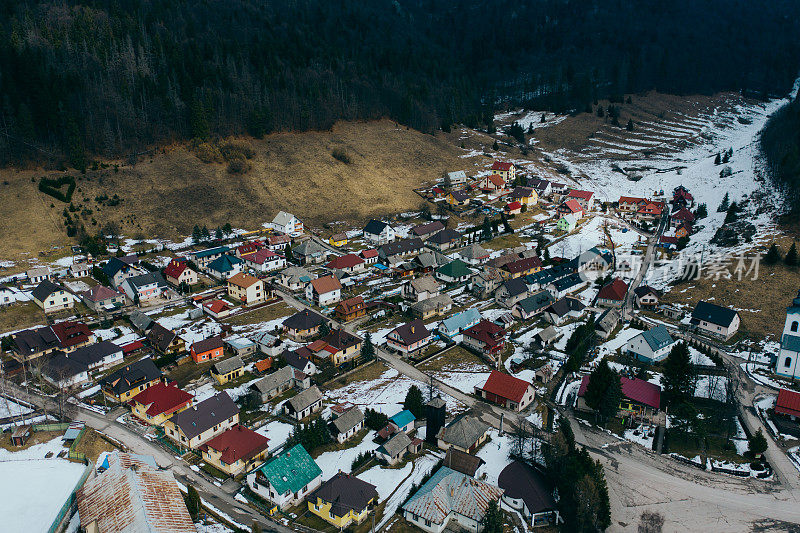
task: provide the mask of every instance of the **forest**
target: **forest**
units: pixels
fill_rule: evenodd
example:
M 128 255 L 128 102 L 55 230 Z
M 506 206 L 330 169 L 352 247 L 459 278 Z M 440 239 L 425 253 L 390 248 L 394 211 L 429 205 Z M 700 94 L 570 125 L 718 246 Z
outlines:
M 19 0 L 0 3 L 0 165 L 66 162 L 80 170 L 94 156 L 120 157 L 138 153 L 163 143 L 216 136 L 327 129 L 337 120 L 364 120 L 385 117 L 428 133 L 459 123 L 474 127 L 490 127 L 493 111 L 513 104 L 557 111 L 582 110 L 595 99 L 655 89 L 676 94 L 746 91 L 756 96 L 785 95 L 798 72 L 800 3 L 790 0 L 631 0 L 114 0 Z
M 800 97 L 795 94 L 793 100 L 774 113 L 770 118 L 761 134 L 760 145 L 761 150 L 765 157 L 769 174 L 772 180 L 782 191 L 787 203 L 785 213 L 788 218 L 787 222 L 797 222 L 800 218 Z

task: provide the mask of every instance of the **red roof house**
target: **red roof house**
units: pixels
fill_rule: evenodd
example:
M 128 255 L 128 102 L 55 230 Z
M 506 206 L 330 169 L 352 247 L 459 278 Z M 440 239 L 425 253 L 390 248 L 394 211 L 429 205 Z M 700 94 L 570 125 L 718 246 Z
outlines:
M 462 335 L 464 345 L 468 348 L 475 350 L 487 355 L 496 355 L 504 349 L 505 345 L 505 329 L 501 326 L 483 318 L 479 323 L 464 331 Z
M 598 293 L 597 300 L 597 304 L 601 306 L 612 307 L 619 306 L 623 303 L 627 293 L 628 285 L 624 281 L 619 278 L 615 278 L 613 281 L 603 286 Z
M 129 403 L 131 405 L 133 414 L 148 423 L 160 425 L 175 413 L 190 407 L 193 398 L 191 394 L 179 388 L 175 383 L 167 384 L 160 382 L 147 388 L 134 397 Z
M 776 414 L 780 414 L 795 417 L 800 417 L 800 393 L 786 389 L 780 389 L 776 401 L 774 410 Z
M 513 164 L 509 162 L 495 161 L 494 160 L 493 166 L 492 164 L 491 170 L 496 171 L 501 171 L 506 172 L 510 170 L 512 168 Z
M 587 201 L 593 199 L 594 193 L 590 191 L 571 189 L 567 195 L 568 198 L 573 198 L 579 200 L 585 200 Z
M 94 335 L 85 323 L 71 321 L 65 321 L 52 325 L 51 329 L 58 339 L 62 349 L 69 351 L 85 345 L 93 341 Z
M 483 387 L 475 386 L 475 393 L 480 397 L 509 409 L 520 411 L 524 409 L 533 401 L 535 394 L 532 384 L 526 381 L 493 369 L 490 375 Z
M 258 240 L 247 242 L 237 247 L 235 251 L 236 256 L 241 258 L 242 256 L 253 253 L 265 247 L 265 242 Z
M 660 409 L 660 401 L 661 387 L 641 379 L 637 378 L 630 379 L 625 377 L 620 377 L 622 393 L 623 397 L 643 408 L 650 408 L 656 411 Z M 591 375 L 584 375 L 578 393 L 578 397 L 582 398 L 585 394 L 590 380 Z M 640 411 L 635 406 L 631 406 L 623 410 Z
M 571 214 L 576 215 L 579 217 L 583 216 L 584 209 L 578 201 L 574 199 L 570 199 L 561 204 L 558 209 L 558 212 L 563 215 L 566 214 Z
M 483 177 L 480 182 L 480 190 L 487 192 L 502 190 L 505 188 L 505 180 L 501 176 L 496 174 L 493 174 L 488 176 Z
M 241 425 L 237 424 L 203 444 L 201 449 L 204 459 L 219 468 L 233 475 L 249 470 L 249 467 L 262 460 L 268 453 L 269 438 Z
M 364 264 L 364 260 L 357 255 L 352 253 L 337 257 L 336 257 L 327 264 L 325 266 L 326 268 L 334 270 L 352 271 L 356 270 Z

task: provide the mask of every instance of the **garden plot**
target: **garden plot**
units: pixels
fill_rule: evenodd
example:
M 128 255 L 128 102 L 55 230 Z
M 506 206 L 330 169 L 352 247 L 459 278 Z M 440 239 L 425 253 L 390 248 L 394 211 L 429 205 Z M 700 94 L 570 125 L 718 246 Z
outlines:
M 371 430 L 364 437 L 362 441 L 355 446 L 347 449 L 330 451 L 321 454 L 315 460 L 322 470 L 322 478 L 328 480 L 340 471 L 350 474 L 353 461 L 362 453 L 374 451 L 377 447 L 373 440 L 375 436 L 375 432 Z

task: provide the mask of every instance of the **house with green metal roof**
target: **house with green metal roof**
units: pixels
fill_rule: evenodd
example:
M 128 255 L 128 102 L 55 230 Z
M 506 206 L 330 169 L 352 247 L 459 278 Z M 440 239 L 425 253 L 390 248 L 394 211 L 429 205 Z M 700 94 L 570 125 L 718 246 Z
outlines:
M 204 268 L 212 261 L 229 252 L 230 248 L 226 246 L 221 246 L 198 251 L 191 254 L 194 262 L 202 268 Z
M 639 360 L 652 363 L 660 361 L 666 358 L 672 347 L 678 342 L 671 337 L 665 326 L 659 325 L 647 331 L 645 331 L 631 338 L 625 346 L 624 351 L 634 356 Z
M 284 509 L 297 505 L 302 502 L 306 495 L 314 491 L 322 484 L 322 470 L 308 453 L 302 445 L 298 444 L 293 447 L 280 453 L 249 474 L 247 478 L 248 487 L 254 492 L 265 499 Z
M 218 279 L 222 280 L 227 279 L 242 270 L 244 261 L 238 257 L 226 254 L 224 254 L 209 263 L 207 267 L 208 274 Z
M 403 410 L 389 418 L 390 422 L 397 426 L 398 430 L 407 433 L 411 432 L 414 428 L 415 416 L 408 410 Z
M 435 276 L 438 279 L 447 283 L 459 283 L 467 281 L 471 277 L 472 273 L 465 262 L 459 259 L 456 259 L 436 269 Z

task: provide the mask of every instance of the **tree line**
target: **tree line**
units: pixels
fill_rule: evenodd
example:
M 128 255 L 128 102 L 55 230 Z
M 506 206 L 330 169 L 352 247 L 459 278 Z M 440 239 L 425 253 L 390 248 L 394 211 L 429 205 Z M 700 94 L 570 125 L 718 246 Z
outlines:
M 594 99 L 654 89 L 680 94 L 744 89 L 759 94 L 786 93 L 798 69 L 800 4 L 789 1 L 710 0 L 702 3 L 685 0 L 665 3 L 582 0 L 516 2 L 511 0 L 450 2 L 443 0 L 308 0 L 290 3 L 273 0 L 75 0 L 60 2 L 21 0 L 1 4 L 0 15 L 0 165 L 47 160 L 83 168 L 92 155 L 127 156 L 164 142 L 248 133 L 257 137 L 270 132 L 327 129 L 337 120 L 387 117 L 427 133 L 457 123 L 493 130 L 492 117 L 496 107 L 523 104 L 548 110 L 585 109 Z

